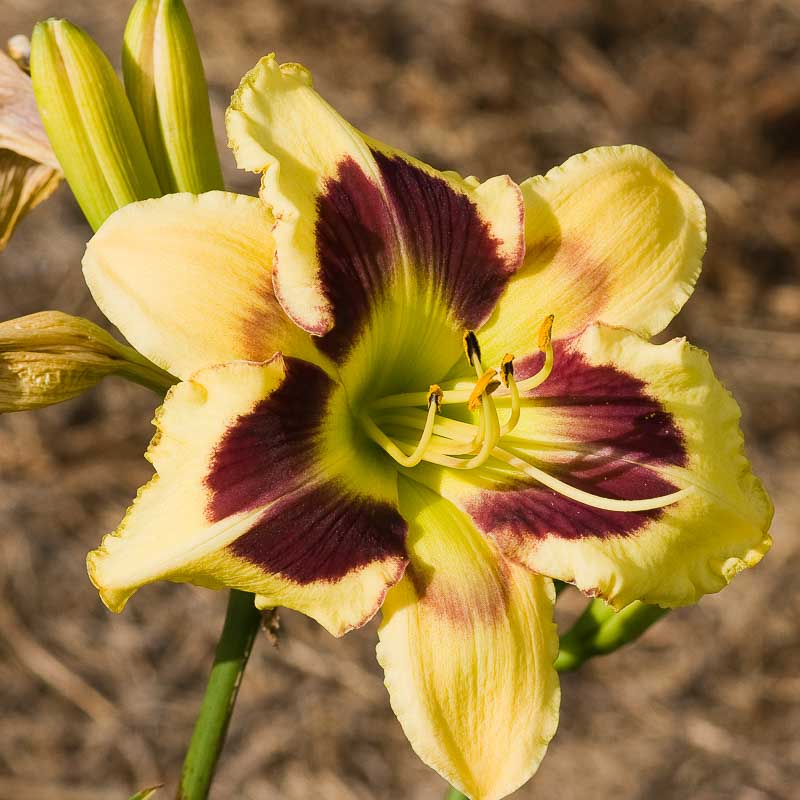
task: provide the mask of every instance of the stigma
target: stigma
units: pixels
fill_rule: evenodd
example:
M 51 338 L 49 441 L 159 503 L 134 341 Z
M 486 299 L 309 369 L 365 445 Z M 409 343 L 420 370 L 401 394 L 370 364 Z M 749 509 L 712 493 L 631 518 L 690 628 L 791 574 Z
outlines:
M 640 512 L 662 508 L 683 499 L 692 489 L 687 488 L 663 496 L 639 500 L 627 500 L 602 497 L 571 486 L 502 446 L 502 440 L 512 434 L 520 420 L 523 399 L 535 407 L 535 398 L 530 393 L 549 379 L 554 367 L 555 359 L 552 337 L 554 317 L 550 315 L 541 322 L 536 335 L 536 348 L 545 356 L 537 373 L 518 381 L 515 374 L 513 353 L 505 353 L 497 369 L 484 366 L 479 341 L 474 331 L 468 330 L 463 333 L 464 354 L 475 377 L 470 384 L 458 380 L 447 389 L 433 383 L 427 392 L 410 392 L 383 397 L 371 403 L 360 419 L 364 433 L 403 468 L 410 469 L 424 462 L 455 470 L 475 470 L 491 461 L 523 480 L 533 480 L 556 492 L 588 506 L 613 511 Z M 472 423 L 446 414 L 446 408 L 464 406 L 473 417 Z M 495 397 L 510 409 L 504 419 L 500 419 Z

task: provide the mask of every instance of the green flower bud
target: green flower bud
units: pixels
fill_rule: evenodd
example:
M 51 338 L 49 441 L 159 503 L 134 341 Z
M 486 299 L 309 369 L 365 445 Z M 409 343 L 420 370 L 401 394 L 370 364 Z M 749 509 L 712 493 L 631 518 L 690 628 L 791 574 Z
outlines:
M 212 126 L 207 86 L 202 64 L 189 17 L 181 0 L 138 0 L 131 13 L 125 30 L 123 54 L 123 71 L 125 87 L 163 191 L 167 193 L 181 191 L 196 193 L 223 188 L 223 179 Z
M 610 653 L 622 646 L 636 640 L 653 624 L 667 613 L 668 609 L 635 601 L 605 621 L 592 639 L 593 653 L 598 655 Z
M 37 24 L 32 37 L 31 74 L 36 101 L 48 136 L 68 182 L 90 225 L 96 230 L 111 213 L 128 203 L 158 196 L 162 194 L 125 92 L 111 65 L 100 49 L 85 32 L 65 20 L 52 19 Z
M 569 631 L 561 637 L 559 654 L 554 667 L 559 671 L 570 671 L 578 668 L 588 659 L 598 655 L 608 654 L 637 639 L 653 624 L 667 613 L 667 609 L 634 601 L 618 612 L 601 600 L 595 598 L 587 607 Z
M 57 311 L 46 311 L 0 323 L 0 413 L 38 408 L 68 400 L 91 388 L 108 375 L 118 375 L 163 395 L 175 381 L 173 377 L 150 362 L 133 349 L 122 344 L 92 322 Z

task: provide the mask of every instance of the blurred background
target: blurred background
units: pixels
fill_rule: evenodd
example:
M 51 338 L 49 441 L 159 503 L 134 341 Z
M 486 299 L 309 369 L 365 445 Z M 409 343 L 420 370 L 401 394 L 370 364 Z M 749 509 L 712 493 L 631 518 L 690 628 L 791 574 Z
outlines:
M 592 796 L 631 800 L 762 800 L 800 797 L 800 262 L 800 3 L 795 0 L 697 0 L 676 2 L 473 0 L 293 0 L 186 0 L 204 56 L 220 147 L 224 151 L 223 112 L 239 79 L 266 51 L 310 66 L 319 90 L 355 125 L 436 165 L 486 177 L 503 172 L 520 181 L 594 145 L 636 142 L 654 150 L 704 197 L 709 216 L 709 248 L 699 288 L 669 334 L 685 334 L 710 353 L 717 372 L 742 404 L 749 454 L 776 501 L 775 547 L 760 567 L 742 575 L 723 593 L 669 615 L 637 645 L 563 676 L 562 725 L 536 778 L 514 797 L 577 800 Z M 171 797 L 224 612 L 224 594 L 169 584 L 148 587 L 120 617 L 105 612 L 85 574 L 84 556 L 117 521 L 151 469 L 141 456 L 150 437 L 154 395 L 112 378 L 88 395 L 44 412 L 0 417 L 0 797 L 30 800 L 123 800 L 136 789 L 164 780 L 163 798 Z M 262 635 L 248 669 L 213 796 L 222 799 L 439 800 L 445 783 L 416 759 L 392 714 L 374 657 L 375 623 L 338 641 L 300 615 L 286 612 L 277 649 Z M 0 319 L 53 308 L 101 321 L 80 275 L 80 261 L 89 229 L 64 185 L 54 198 L 29 215 L 0 259 Z M 0 0 L 0 40 L 31 30 L 36 20 L 60 14 L 88 29 L 117 65 L 129 0 Z M 224 161 L 230 188 L 255 194 L 253 177 L 237 172 L 226 150 Z M 562 619 L 572 616 L 584 602 L 571 590 L 563 595 Z

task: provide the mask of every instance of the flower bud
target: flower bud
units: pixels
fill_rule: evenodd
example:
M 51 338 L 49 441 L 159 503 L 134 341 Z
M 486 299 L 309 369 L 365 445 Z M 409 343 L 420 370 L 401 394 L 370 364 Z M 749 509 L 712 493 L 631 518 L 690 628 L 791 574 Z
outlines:
M 16 62 L 0 51 L 0 251 L 4 248 L 19 220 L 30 210 L 45 199 L 54 191 L 60 180 L 60 168 L 49 143 L 37 111 L 30 79 Z
M 158 196 L 162 194 L 125 92 L 110 63 L 94 41 L 83 31 L 65 20 L 52 19 L 37 24 L 32 37 L 31 72 L 36 100 L 48 136 L 68 182 L 90 225 L 96 230 L 111 213 L 128 203 Z
M 125 31 L 123 53 L 123 71 L 125 87 L 162 189 L 166 193 L 181 191 L 196 193 L 223 188 L 223 179 L 212 126 L 207 86 L 201 59 L 188 14 L 181 0 L 138 0 L 131 13 Z
M 174 378 L 88 320 L 55 311 L 46 311 L 0 323 L 0 413 L 44 407 L 70 399 L 92 387 L 107 375 L 118 375 L 162 394 L 175 382 Z

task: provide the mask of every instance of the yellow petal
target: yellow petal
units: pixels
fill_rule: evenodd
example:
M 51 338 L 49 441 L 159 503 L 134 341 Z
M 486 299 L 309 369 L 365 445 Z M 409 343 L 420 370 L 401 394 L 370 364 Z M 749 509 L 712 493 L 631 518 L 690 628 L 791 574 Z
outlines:
M 277 357 L 267 363 L 236 362 L 201 370 L 191 379 L 172 388 L 156 417 L 157 432 L 147 455 L 158 472 L 140 492 L 120 526 L 88 558 L 89 573 L 107 607 L 119 612 L 138 587 L 162 579 L 216 588 L 226 586 L 256 593 L 259 607 L 284 606 L 309 614 L 337 636 L 368 621 L 379 608 L 387 589 L 401 577 L 406 561 L 403 543 L 405 524 L 391 501 L 397 490 L 376 472 L 367 477 L 370 495 L 348 490 L 329 465 L 343 454 L 319 451 L 317 445 L 327 414 L 326 398 L 333 385 L 324 372 L 306 362 Z
M 551 582 L 503 559 L 494 546 L 481 537 L 464 514 L 433 492 L 404 478 L 399 489 L 401 509 L 409 524 L 408 547 L 411 561 L 404 579 L 390 591 L 384 603 L 378 657 L 384 669 L 393 708 L 417 754 L 472 800 L 498 800 L 514 791 L 534 774 L 556 729 L 560 691 L 553 663 L 558 651 L 558 640 L 552 620 L 554 592 Z
M 626 327 L 648 337 L 664 329 L 690 295 L 699 274 L 706 241 L 704 208 L 698 196 L 652 153 L 638 146 L 627 145 L 619 147 L 601 147 L 573 157 L 547 174 L 524 181 L 526 257 L 523 267 L 517 272 L 488 324 L 480 332 L 482 347 L 491 362 L 508 350 L 529 351 L 540 319 L 554 313 L 556 337 L 566 337 L 595 322 Z
M 282 259 L 280 269 L 285 273 L 281 291 L 286 294 L 290 311 L 297 320 L 301 309 L 307 309 L 298 322 L 315 333 L 323 333 L 332 326 L 331 311 L 316 278 L 315 238 L 314 227 L 317 218 L 316 201 L 325 181 L 336 176 L 343 155 L 369 170 L 372 162 L 367 146 L 355 130 L 342 122 L 334 110 L 320 99 L 313 89 L 310 74 L 298 64 L 278 65 L 273 54 L 262 59 L 244 78 L 234 94 L 226 119 L 229 142 L 240 168 L 263 173 L 263 196 L 271 204 L 276 217 L 284 222 L 275 232 Z M 325 134 L 312 138 L 303 134 L 314 129 Z
M 201 367 L 241 359 L 262 361 L 277 352 L 319 359 L 309 338 L 287 318 L 274 296 L 272 285 L 273 240 L 271 233 L 273 217 L 259 199 L 227 193 L 211 192 L 201 195 L 178 194 L 130 205 L 111 216 L 89 243 L 83 262 L 86 281 L 100 308 L 138 350 L 175 375 L 186 377 Z
M 261 196 L 273 209 L 276 220 L 276 288 L 284 308 L 305 329 L 318 335 L 332 334 L 320 345 L 332 357 L 344 356 L 377 302 L 385 297 L 406 312 L 424 313 L 439 299 L 449 313 L 453 330 L 478 327 L 488 317 L 509 278 L 522 262 L 522 201 L 519 189 L 506 175 L 476 187 L 363 137 L 314 91 L 308 71 L 296 64 L 280 65 L 269 55 L 247 74 L 233 97 L 227 118 L 229 140 L 240 167 L 263 173 Z
M 758 563 L 772 544 L 768 533 L 773 511 L 771 502 L 744 455 L 738 404 L 714 376 L 706 354 L 680 338 L 657 346 L 624 329 L 595 325 L 571 342 L 557 343 L 554 368 L 550 378 L 523 400 L 519 425 L 500 446 L 571 486 L 614 500 L 641 500 L 688 489 L 688 494 L 677 502 L 651 511 L 614 511 L 572 499 L 530 478 L 513 480 L 508 469 L 468 477 L 442 473 L 439 490 L 469 511 L 479 528 L 495 538 L 507 555 L 540 573 L 566 581 L 621 608 L 635 600 L 670 607 L 694 603 L 703 595 L 721 590 L 739 572 Z M 504 401 L 497 392 L 494 400 L 502 407 Z

